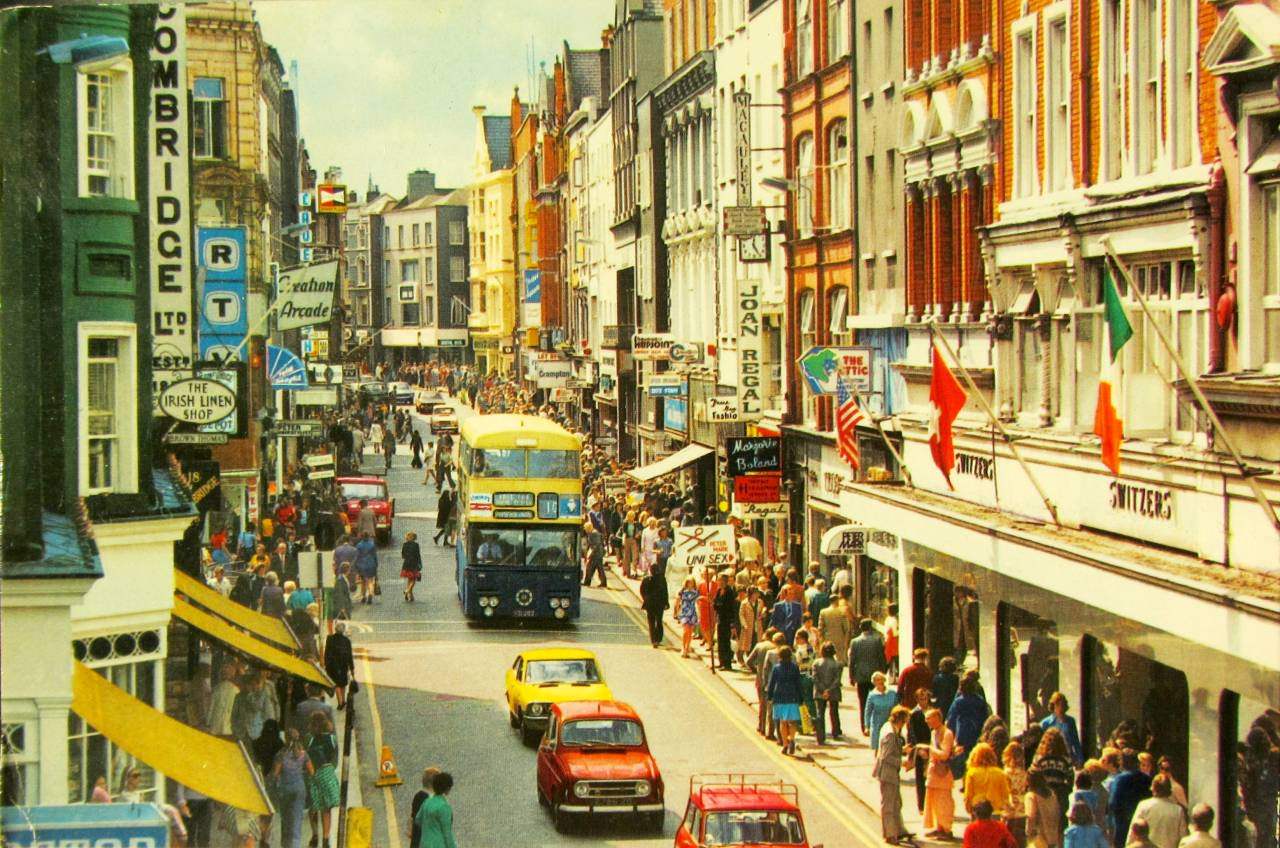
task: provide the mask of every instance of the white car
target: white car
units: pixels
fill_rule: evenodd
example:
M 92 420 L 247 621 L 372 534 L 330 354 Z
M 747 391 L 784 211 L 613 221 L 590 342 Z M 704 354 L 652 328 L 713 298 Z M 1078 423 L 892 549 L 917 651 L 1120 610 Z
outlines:
M 414 389 L 406 382 L 393 382 L 388 384 L 387 388 L 389 395 L 393 398 L 395 405 L 406 405 L 413 404 L 415 399 Z
M 444 398 L 437 389 L 423 388 L 419 388 L 415 390 L 413 400 L 416 411 L 425 415 L 431 415 L 436 405 L 444 403 Z
M 430 422 L 430 432 L 433 434 L 452 433 L 459 433 L 459 427 L 456 414 L 450 409 L 442 406 L 437 408 L 438 410 L 431 415 Z

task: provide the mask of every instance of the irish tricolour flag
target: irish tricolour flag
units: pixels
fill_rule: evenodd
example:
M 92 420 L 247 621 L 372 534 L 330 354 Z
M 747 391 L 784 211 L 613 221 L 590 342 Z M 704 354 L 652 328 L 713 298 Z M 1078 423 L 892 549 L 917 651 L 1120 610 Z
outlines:
M 1097 405 L 1095 414 L 1094 433 L 1100 437 L 1102 462 L 1115 474 L 1119 474 L 1120 461 L 1119 450 L 1124 437 L 1122 420 L 1117 412 L 1115 396 L 1120 370 L 1118 362 L 1119 352 L 1132 337 L 1133 331 L 1123 307 L 1109 267 L 1103 266 L 1103 299 L 1109 359 L 1099 382 Z

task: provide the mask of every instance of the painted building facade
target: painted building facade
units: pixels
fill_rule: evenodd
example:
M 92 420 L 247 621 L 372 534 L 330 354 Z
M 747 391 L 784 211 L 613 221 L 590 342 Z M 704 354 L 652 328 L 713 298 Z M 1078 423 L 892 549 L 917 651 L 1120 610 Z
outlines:
M 515 264 L 510 216 L 513 182 L 511 151 L 511 121 L 508 115 L 486 115 L 483 107 L 473 107 L 476 120 L 475 150 L 469 191 L 470 265 L 470 310 L 468 324 L 476 366 L 481 374 L 511 375 L 514 365 L 513 349 L 517 306 Z

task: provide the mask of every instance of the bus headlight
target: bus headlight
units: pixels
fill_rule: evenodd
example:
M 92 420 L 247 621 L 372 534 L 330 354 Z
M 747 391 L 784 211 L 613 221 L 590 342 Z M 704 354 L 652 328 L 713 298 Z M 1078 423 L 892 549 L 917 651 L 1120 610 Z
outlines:
M 487 617 L 492 617 L 496 610 L 492 607 L 486 606 L 484 609 L 484 615 Z
M 554 611 L 554 617 L 558 619 L 563 619 L 566 614 L 566 609 L 558 607 Z

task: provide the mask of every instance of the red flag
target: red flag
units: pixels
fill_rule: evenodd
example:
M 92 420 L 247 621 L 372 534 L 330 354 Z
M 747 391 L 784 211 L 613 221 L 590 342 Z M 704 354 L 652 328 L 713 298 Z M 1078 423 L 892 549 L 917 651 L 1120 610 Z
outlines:
M 957 381 L 945 362 L 939 349 L 934 344 L 930 396 L 929 442 L 933 459 L 951 489 L 950 473 L 954 465 L 954 450 L 952 430 L 952 423 L 967 401 L 967 395 Z

